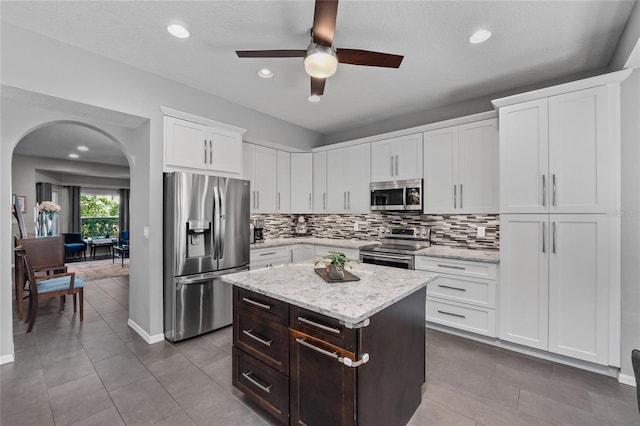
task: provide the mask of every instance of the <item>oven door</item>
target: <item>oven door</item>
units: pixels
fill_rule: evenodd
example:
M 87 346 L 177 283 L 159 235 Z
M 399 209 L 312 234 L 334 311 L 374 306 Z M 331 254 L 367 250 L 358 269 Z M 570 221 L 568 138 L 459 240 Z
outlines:
M 384 266 L 394 267 L 404 269 L 414 270 L 414 256 L 410 255 L 391 254 L 361 251 L 360 254 L 360 262 Z

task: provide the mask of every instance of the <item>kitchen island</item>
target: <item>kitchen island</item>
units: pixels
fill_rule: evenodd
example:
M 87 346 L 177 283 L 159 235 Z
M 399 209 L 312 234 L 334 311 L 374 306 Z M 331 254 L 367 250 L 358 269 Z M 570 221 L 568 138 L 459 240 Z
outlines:
M 421 402 L 421 387 L 425 380 L 425 311 L 426 285 L 436 278 L 435 274 L 422 271 L 410 271 L 358 263 L 348 271 L 359 277 L 360 281 L 328 283 L 315 273 L 313 265 L 307 262 L 278 267 L 227 275 L 222 280 L 234 285 L 233 384 L 284 424 L 381 425 L 405 425 Z

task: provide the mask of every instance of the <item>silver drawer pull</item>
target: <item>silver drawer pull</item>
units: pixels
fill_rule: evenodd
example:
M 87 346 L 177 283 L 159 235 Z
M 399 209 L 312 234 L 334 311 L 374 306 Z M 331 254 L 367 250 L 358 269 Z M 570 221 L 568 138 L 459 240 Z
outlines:
M 466 318 L 466 316 L 458 314 L 448 312 L 439 310 L 436 312 L 443 314 L 452 316 L 462 318 Z
M 296 342 L 315 351 L 332 358 L 336 359 L 340 363 L 348 367 L 352 367 L 354 368 L 366 363 L 369 361 L 370 357 L 368 353 L 364 353 L 359 361 L 354 361 L 347 357 L 340 357 L 337 352 L 331 352 L 318 347 L 308 342 L 304 339 L 300 338 L 296 338 Z
M 267 253 L 261 253 L 260 256 L 265 256 L 278 254 L 275 252 L 269 252 Z
M 261 303 L 245 297 L 243 297 L 242 300 L 248 303 L 261 308 L 269 310 L 271 309 L 271 306 L 266 304 Z
M 273 385 L 265 386 L 260 383 L 251 377 L 252 371 L 248 371 L 248 372 L 242 374 L 245 378 L 257 387 L 267 393 L 270 393 Z
M 465 268 L 467 267 L 455 266 L 451 265 L 437 264 L 438 267 L 454 269 L 463 270 L 467 269 Z
M 243 334 L 244 334 L 253 339 L 266 346 L 270 347 L 273 340 L 266 340 L 252 333 L 253 329 L 248 329 L 250 330 L 243 330 Z
M 335 334 L 340 334 L 342 330 L 335 328 L 329 327 L 315 322 L 299 316 L 297 319 L 301 322 L 321 329 L 327 331 L 331 332 Z
M 463 288 L 454 287 L 445 285 L 438 284 L 438 287 L 445 288 L 449 289 L 456 290 L 464 292 L 467 290 Z

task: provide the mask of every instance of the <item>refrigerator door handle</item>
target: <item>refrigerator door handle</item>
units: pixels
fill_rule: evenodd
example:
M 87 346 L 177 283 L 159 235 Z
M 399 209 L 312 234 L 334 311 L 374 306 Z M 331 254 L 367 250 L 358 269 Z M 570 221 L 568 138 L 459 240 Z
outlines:
M 220 226 L 218 237 L 219 243 L 219 248 L 218 259 L 222 259 L 224 256 L 226 233 L 226 193 L 220 187 L 218 202 L 219 214 L 218 214 Z
M 213 244 L 214 252 L 213 256 L 216 260 L 220 258 L 219 253 L 220 228 L 219 207 L 219 189 L 217 185 L 213 187 L 214 197 L 213 207 L 214 213 L 213 222 L 214 220 L 214 225 Z

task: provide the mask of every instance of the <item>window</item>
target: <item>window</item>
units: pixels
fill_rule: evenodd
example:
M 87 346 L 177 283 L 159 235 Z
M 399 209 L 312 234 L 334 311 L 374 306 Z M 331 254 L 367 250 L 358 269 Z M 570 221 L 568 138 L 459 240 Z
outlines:
M 82 189 L 81 196 L 81 211 L 82 233 L 84 238 L 98 238 L 119 237 L 119 195 L 117 190 Z

